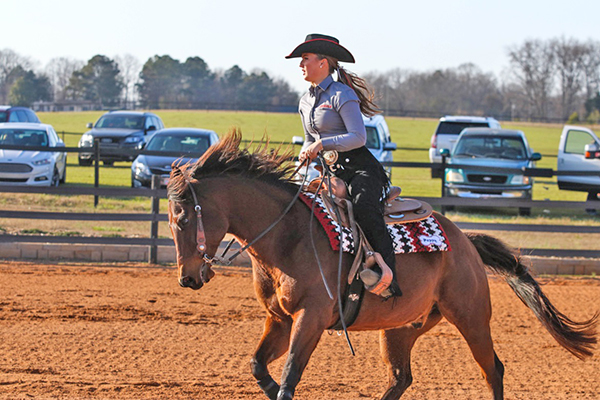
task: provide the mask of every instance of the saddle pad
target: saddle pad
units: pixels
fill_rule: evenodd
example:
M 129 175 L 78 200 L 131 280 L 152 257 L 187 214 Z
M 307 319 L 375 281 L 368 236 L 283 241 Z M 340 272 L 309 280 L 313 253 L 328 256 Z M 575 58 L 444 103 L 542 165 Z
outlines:
M 443 229 L 435 217 L 433 215 L 423 220 L 415 221 L 402 224 L 387 224 L 388 231 L 393 240 L 396 254 L 407 253 L 444 251 L 450 251 L 451 247 L 448 239 Z M 314 212 L 315 216 L 322 226 L 328 236 L 331 247 L 334 251 L 338 251 L 340 247 L 340 231 L 338 223 L 332 218 L 319 196 L 315 198 L 315 194 L 303 192 L 300 196 L 300 200 L 310 208 L 314 207 Z M 355 253 L 355 245 L 351 230 L 342 226 L 342 251 L 350 253 Z

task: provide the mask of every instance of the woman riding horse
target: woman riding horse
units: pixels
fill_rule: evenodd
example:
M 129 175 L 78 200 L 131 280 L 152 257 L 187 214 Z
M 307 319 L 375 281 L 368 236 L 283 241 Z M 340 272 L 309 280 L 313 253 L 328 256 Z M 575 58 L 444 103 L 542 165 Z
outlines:
M 303 202 L 293 201 L 299 186 L 290 181 L 289 154 L 280 155 L 265 146 L 253 152 L 239 148 L 242 135 L 233 132 L 211 148 L 193 165 L 173 168 L 168 186 L 169 223 L 176 247 L 180 286 L 199 289 L 215 275 L 210 266 L 226 233 L 234 235 L 241 243 L 251 243 L 271 226 L 273 227 L 248 249 L 252 261 L 254 286 L 259 301 L 266 311 L 264 331 L 251 361 L 251 370 L 260 387 L 270 400 L 291 400 L 303 372 L 324 331 L 336 323 L 339 318 L 336 294 L 332 300 L 324 289 L 310 239 L 313 235 L 326 280 L 335 282 L 338 272 L 338 253 L 332 250 L 324 229 L 311 222 L 311 211 Z M 389 381 L 383 400 L 398 400 L 412 382 L 410 362 L 412 348 L 417 339 L 444 318 L 457 327 L 467 342 L 496 400 L 502 400 L 504 367 L 495 353 L 490 331 L 491 304 L 485 264 L 504 277 L 516 294 L 534 313 L 559 344 L 580 358 L 589 357 L 596 339 L 594 329 L 598 315 L 585 322 L 576 322 L 557 311 L 517 257 L 499 241 L 487 235 L 466 235 L 442 215 L 436 214 L 452 246 L 452 251 L 428 253 L 401 254 L 396 256 L 404 267 L 399 272 L 400 279 L 406 283 L 403 296 L 396 299 L 397 304 L 367 292 L 356 320 L 349 330 L 380 330 L 381 355 L 388 371 Z M 279 385 L 271 376 L 267 365 L 287 353 Z M 347 275 L 352 263 L 351 256 L 343 255 L 342 272 Z

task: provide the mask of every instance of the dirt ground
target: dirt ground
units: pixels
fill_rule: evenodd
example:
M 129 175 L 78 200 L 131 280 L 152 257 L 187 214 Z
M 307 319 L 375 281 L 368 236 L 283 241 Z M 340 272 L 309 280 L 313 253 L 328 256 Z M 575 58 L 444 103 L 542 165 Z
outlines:
M 88 264 L 40 265 L 16 262 L 0 262 L 0 399 L 263 399 L 262 394 L 250 373 L 249 360 L 262 332 L 263 312 L 255 299 L 250 274 L 241 268 L 220 269 L 214 280 L 198 292 L 178 287 L 175 269 L 138 266 L 92 266 Z M 600 354 L 582 362 L 561 349 L 501 279 L 490 279 L 494 312 L 492 327 L 497 352 L 505 367 L 505 395 L 507 399 L 600 399 Z M 357 354 L 351 356 L 343 336 L 325 333 L 306 370 L 296 393 L 296 399 L 378 399 L 386 388 L 386 372 L 379 357 L 378 332 L 351 332 L 351 339 Z M 454 327 L 444 321 L 419 340 L 413 352 L 413 384 L 402 399 L 488 399 L 490 395 L 466 344 Z M 549 278 L 542 280 L 546 294 L 560 310 L 575 319 L 587 319 L 600 308 L 600 278 Z M 274 378 L 280 375 L 282 362 L 278 360 L 271 368 Z

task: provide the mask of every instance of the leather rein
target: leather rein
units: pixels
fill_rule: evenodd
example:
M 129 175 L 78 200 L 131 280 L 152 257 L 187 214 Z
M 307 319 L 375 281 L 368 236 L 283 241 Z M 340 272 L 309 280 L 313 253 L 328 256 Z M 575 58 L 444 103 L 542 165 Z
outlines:
M 276 226 L 292 208 L 303 190 L 307 175 L 305 174 L 297 192 L 291 201 L 277 219 L 272 223 L 250 242 L 236 251 L 234 254 L 227 258 L 224 257 L 235 240 L 235 238 L 230 241 L 224 250 L 221 256 L 215 255 L 211 257 L 206 252 L 206 236 L 202 219 L 202 209 L 198 201 L 197 196 L 190 180 L 188 183 L 194 202 L 194 210 L 196 214 L 197 223 L 196 248 L 204 262 L 203 268 L 216 264 L 230 266 L 233 260 L 254 244 Z M 290 180 L 303 166 L 307 160 L 304 160 L 291 175 Z

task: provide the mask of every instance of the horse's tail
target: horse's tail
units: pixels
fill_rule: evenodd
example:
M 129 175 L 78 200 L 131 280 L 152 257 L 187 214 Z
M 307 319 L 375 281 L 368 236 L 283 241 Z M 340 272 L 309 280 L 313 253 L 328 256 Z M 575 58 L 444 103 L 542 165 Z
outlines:
M 595 328 L 599 317 L 598 312 L 589 320 L 581 322 L 575 322 L 556 309 L 542 291 L 541 287 L 530 274 L 517 255 L 499 240 L 488 235 L 476 233 L 478 234 L 466 234 L 476 248 L 484 264 L 490 267 L 494 272 L 503 276 L 509 285 L 522 302 L 530 308 L 538 319 L 555 339 L 561 345 L 577 357 L 581 359 L 591 356 L 594 345 L 597 341 Z

